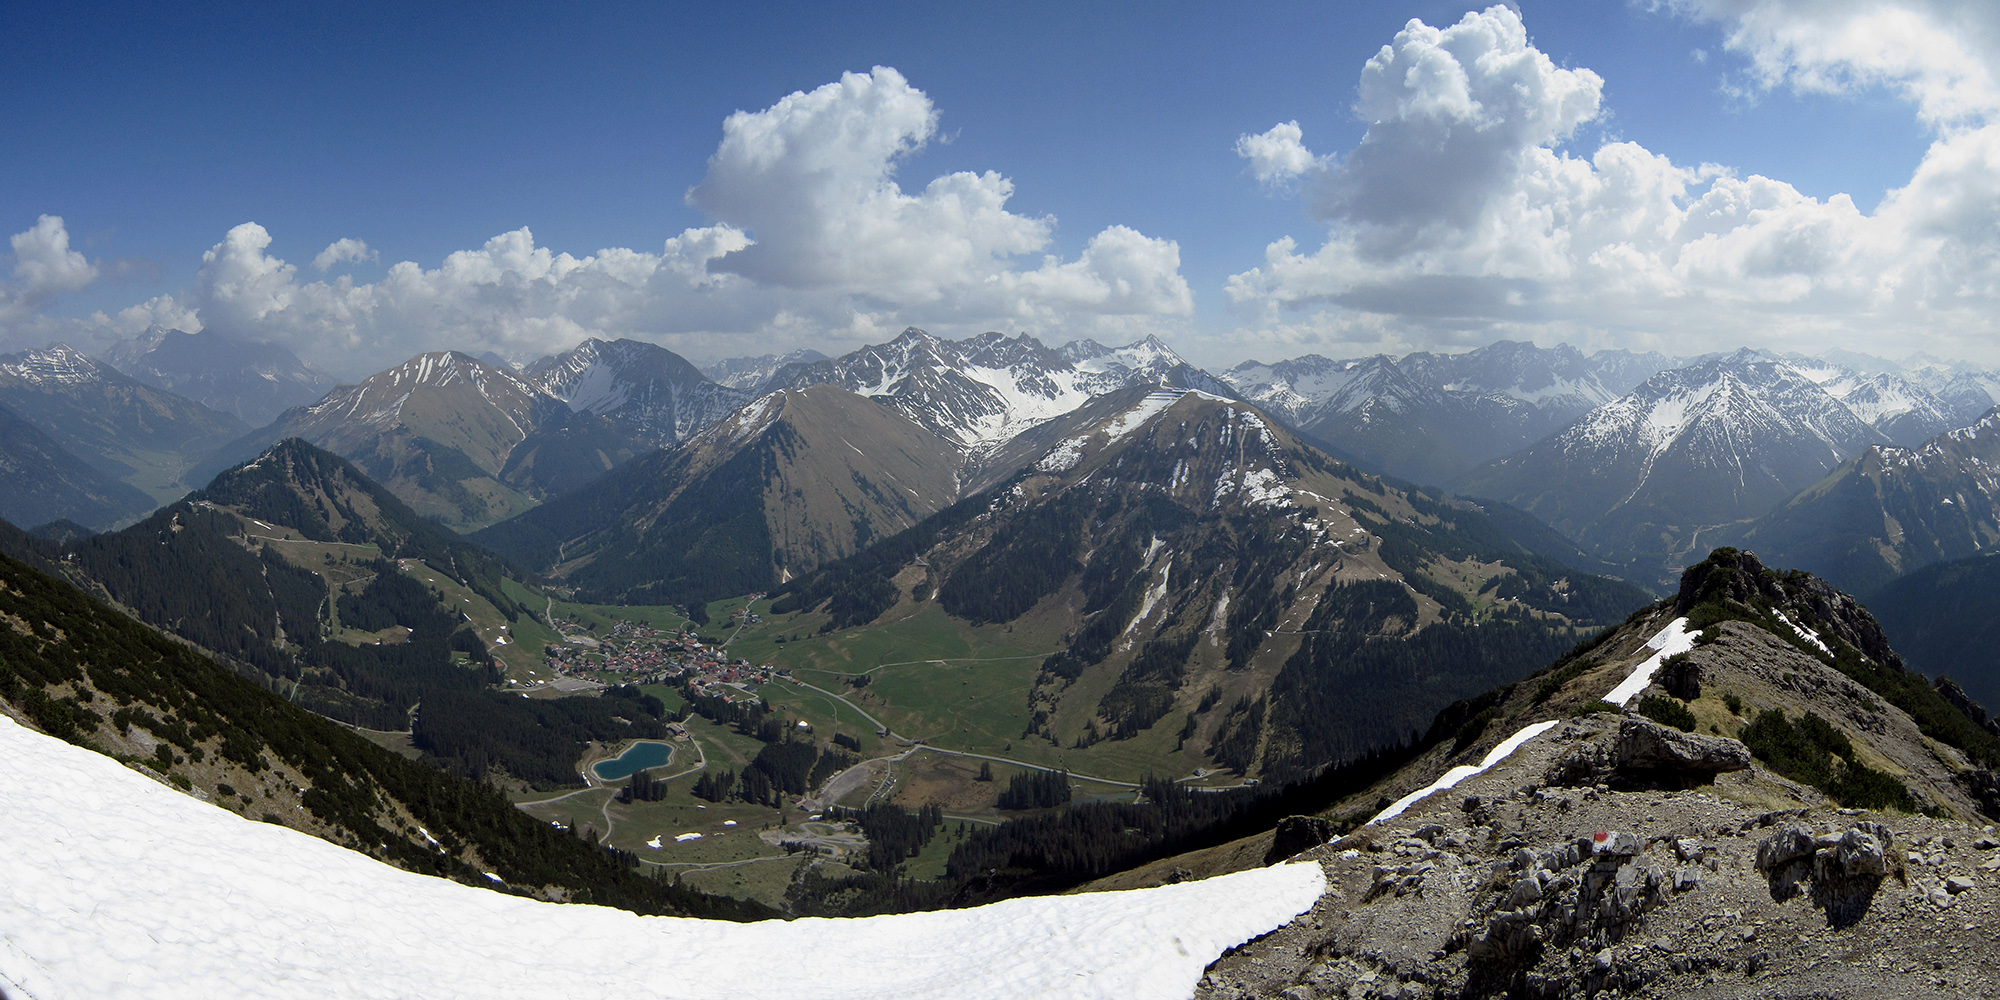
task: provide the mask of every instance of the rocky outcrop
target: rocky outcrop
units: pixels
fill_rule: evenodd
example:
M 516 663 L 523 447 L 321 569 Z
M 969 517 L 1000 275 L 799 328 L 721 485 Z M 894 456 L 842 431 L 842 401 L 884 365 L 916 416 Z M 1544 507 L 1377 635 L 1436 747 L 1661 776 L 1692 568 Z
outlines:
M 2000 720 L 1990 718 L 1986 710 L 1972 699 L 1955 680 L 1944 676 L 1938 676 L 1933 685 L 1946 702 L 1983 728 L 2000 736 Z
M 1266 864 L 1276 863 L 1326 843 L 1336 834 L 1337 828 L 1333 822 L 1322 817 L 1294 815 L 1281 819 L 1275 829 L 1272 846 L 1264 859 Z
M 2000 978 L 1986 957 L 2000 925 L 2000 832 L 1958 821 L 1842 809 L 1757 767 L 1713 772 L 1711 782 L 1687 790 L 1621 783 L 1620 761 L 1663 762 L 1668 770 L 1740 761 L 1742 743 L 1662 729 L 1645 720 L 1597 716 L 1571 720 L 1530 742 L 1501 764 L 1417 804 L 1388 824 L 1365 826 L 1315 851 L 1331 889 L 1309 915 L 1212 966 L 1198 998 L 1565 998 L 1606 996 L 1750 998 L 1872 995 L 1933 998 L 2000 995 Z M 1568 784 L 1548 780 L 1579 760 L 1602 769 Z
M 1664 662 L 1654 681 L 1668 693 L 1683 702 L 1696 700 L 1701 696 L 1703 671 L 1701 665 L 1689 656 L 1675 656 Z
M 1720 547 L 1702 562 L 1685 569 L 1675 602 L 1676 614 L 1686 615 L 1700 605 L 1715 602 L 1734 603 L 1751 609 L 1760 606 L 1787 609 L 1793 618 L 1820 632 L 1830 645 L 1835 638 L 1855 648 L 1871 661 L 1900 670 L 1905 669 L 1901 658 L 1891 649 L 1886 635 L 1872 616 L 1855 599 L 1810 574 L 1802 572 L 1781 573 L 1765 568 L 1752 552 Z
M 1747 769 L 1752 765 L 1752 754 L 1743 743 L 1735 739 L 1687 733 L 1643 719 L 1627 718 L 1622 721 L 1612 755 L 1617 767 L 1625 771 L 1685 773 L 1708 776 Z
M 1802 884 L 1810 879 L 1813 903 L 1825 911 L 1829 926 L 1846 927 L 1858 922 L 1867 911 L 1882 881 L 1891 872 L 1893 835 L 1882 823 L 1864 822 L 1851 825 L 1842 833 L 1818 834 L 1805 825 L 1791 824 L 1757 843 L 1754 867 L 1768 879 L 1773 900 L 1783 901 L 1799 894 Z
M 1544 775 L 1545 782 L 1560 787 L 1601 783 L 1686 788 L 1710 782 L 1719 774 L 1744 770 L 1752 765 L 1751 751 L 1739 740 L 1684 732 L 1642 718 L 1628 716 L 1620 721 L 1615 740 L 1586 742 L 1560 758 Z

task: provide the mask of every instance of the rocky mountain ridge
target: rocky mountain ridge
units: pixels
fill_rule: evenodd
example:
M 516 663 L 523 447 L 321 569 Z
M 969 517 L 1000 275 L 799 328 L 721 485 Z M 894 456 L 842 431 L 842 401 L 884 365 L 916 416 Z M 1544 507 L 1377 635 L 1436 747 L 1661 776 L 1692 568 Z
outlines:
M 1634 589 L 1571 570 L 1519 546 L 1473 507 L 1394 487 L 1308 446 L 1247 404 L 1194 391 L 1134 388 L 1098 399 L 1009 443 L 994 456 L 1016 472 L 867 551 L 786 585 L 772 612 L 826 614 L 834 631 L 905 618 L 932 601 L 952 618 L 1066 636 L 1041 669 L 1029 695 L 1029 733 L 1064 747 L 1132 739 L 1195 751 L 1236 772 L 1279 774 L 1395 742 L 1451 696 L 1527 669 L 1571 643 L 1578 624 L 1610 621 L 1644 598 Z
M 523 378 L 540 390 L 565 402 L 572 410 L 607 417 L 630 429 L 633 436 L 657 448 L 678 443 L 737 409 L 753 397 L 745 390 L 716 383 L 680 356 L 650 343 L 625 339 L 608 342 L 591 337 L 570 350 L 538 360 L 521 371 Z
M 1705 529 L 1745 521 L 1767 512 L 1865 448 L 1888 443 L 1887 438 L 1792 365 L 1744 351 L 1656 375 L 1625 396 L 1591 411 L 1564 431 L 1476 470 L 1461 485 L 1467 492 L 1499 498 L 1527 510 L 1613 561 L 1628 561 L 1639 579 L 1671 574 Z
M 1687 572 L 1678 596 L 1646 608 L 1538 674 L 1444 713 L 1465 723 L 1397 775 L 1317 816 L 1289 820 L 1272 836 L 1173 860 L 1107 882 L 1104 887 L 1227 869 L 1304 852 L 1321 863 L 1332 888 L 1308 916 L 1223 958 L 1205 978 L 1199 997 L 1585 997 L 1613 991 L 1665 997 L 1988 996 L 1999 985 L 1985 956 L 2000 925 L 2000 787 L 1994 780 L 2000 740 L 1937 687 L 1903 670 L 1878 626 L 1852 599 L 1806 574 L 1771 572 L 1746 553 L 1723 549 Z M 1663 638 L 1691 635 L 1683 655 Z
M 779 389 L 831 384 L 885 402 L 968 454 L 989 450 L 1035 425 L 1076 409 L 1094 397 L 1135 383 L 1197 389 L 1232 396 L 1227 386 L 1183 360 L 1154 336 L 1118 349 L 1083 340 L 1055 349 L 1024 333 L 1011 338 L 994 331 L 954 342 L 911 327 L 888 344 L 868 346 L 835 359 L 780 367 L 756 392 L 760 396 Z
M 770 589 L 786 579 L 901 530 L 959 498 L 962 457 L 956 449 L 896 409 L 835 387 L 823 385 L 768 393 L 671 450 L 659 451 L 622 465 L 587 489 L 560 498 L 475 534 L 473 539 L 598 601 L 687 605 L 692 613 L 711 600 Z
M 1251 360 L 1222 373 L 1222 379 L 1275 417 L 1390 474 L 1415 481 L 1450 486 L 1477 464 L 1532 444 L 1674 363 L 1658 355 L 1604 350 L 1588 356 L 1564 344 L 1547 350 L 1530 344 L 1502 341 L 1462 354 L 1415 353 L 1398 358 L 1386 355 L 1338 361 L 1311 354 L 1268 366 Z
M 1779 560 L 1815 572 L 1857 592 L 1870 593 L 1896 577 L 1930 564 L 1982 554 L 2000 540 L 2000 500 L 1993 495 L 2000 486 L 2000 408 L 1965 426 L 1942 433 L 1915 447 L 1871 446 L 1746 529 L 1739 538 Z

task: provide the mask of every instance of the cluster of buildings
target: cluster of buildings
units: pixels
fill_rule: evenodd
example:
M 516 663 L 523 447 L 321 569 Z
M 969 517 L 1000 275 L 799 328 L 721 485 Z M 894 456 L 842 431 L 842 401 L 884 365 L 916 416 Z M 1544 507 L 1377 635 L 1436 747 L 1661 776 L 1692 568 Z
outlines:
M 774 675 L 787 674 L 768 665 L 752 665 L 747 659 L 730 657 L 722 646 L 705 644 L 692 632 L 656 628 L 637 622 L 619 621 L 601 638 L 575 632 L 575 624 L 557 619 L 555 623 L 565 642 L 545 646 L 545 664 L 559 675 L 610 674 L 609 680 L 620 683 L 675 683 L 691 679 L 698 692 L 737 701 L 749 685 L 769 683 Z

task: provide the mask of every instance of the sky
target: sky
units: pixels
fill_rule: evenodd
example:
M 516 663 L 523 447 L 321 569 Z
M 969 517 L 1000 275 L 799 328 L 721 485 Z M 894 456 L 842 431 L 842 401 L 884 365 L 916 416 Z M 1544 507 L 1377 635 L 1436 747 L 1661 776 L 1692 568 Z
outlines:
M 1199 365 L 1472 348 L 1500 338 L 1686 355 L 1743 346 L 2000 360 L 2000 8 L 1908 0 L 1660 0 L 1522 3 L 1491 8 L 1427 2 L 1098 5 L 497 5 L 10 5 L 0 12 L 0 231 L 0 350 L 64 341 L 98 351 L 153 324 L 278 342 L 343 378 L 447 346 L 526 360 L 594 336 L 650 339 L 699 361 L 811 347 L 832 354 L 918 326 L 949 337 L 991 330 L 1122 343 L 1155 333 Z

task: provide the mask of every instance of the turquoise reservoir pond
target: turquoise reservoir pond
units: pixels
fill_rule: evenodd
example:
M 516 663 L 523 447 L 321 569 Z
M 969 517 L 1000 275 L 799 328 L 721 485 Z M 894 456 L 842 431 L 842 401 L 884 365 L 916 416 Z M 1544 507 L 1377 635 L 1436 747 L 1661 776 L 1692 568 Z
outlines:
M 636 743 L 616 758 L 598 762 L 592 766 L 592 771 L 600 780 L 613 781 L 625 778 L 638 771 L 668 764 L 673 750 L 668 744 L 654 741 L 642 741 Z

